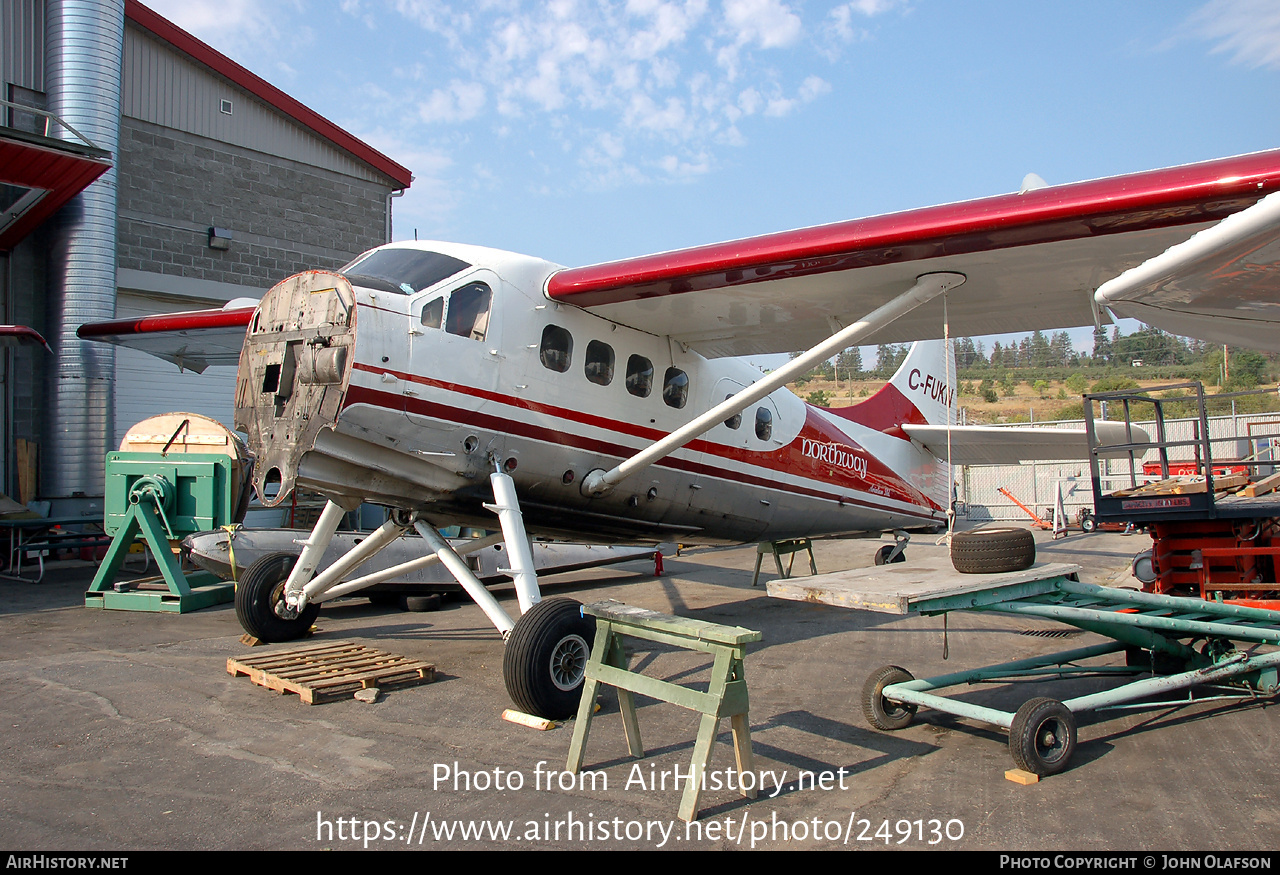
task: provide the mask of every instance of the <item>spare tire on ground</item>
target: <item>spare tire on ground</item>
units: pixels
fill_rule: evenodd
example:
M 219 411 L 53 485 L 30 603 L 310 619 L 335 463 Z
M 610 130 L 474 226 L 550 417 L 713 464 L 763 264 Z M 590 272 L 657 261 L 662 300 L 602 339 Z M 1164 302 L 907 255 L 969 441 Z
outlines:
M 951 544 L 951 557 L 954 568 L 961 573 L 982 574 L 1024 570 L 1035 563 L 1035 544 L 1031 531 L 1019 528 L 988 528 L 974 531 L 953 533 Z

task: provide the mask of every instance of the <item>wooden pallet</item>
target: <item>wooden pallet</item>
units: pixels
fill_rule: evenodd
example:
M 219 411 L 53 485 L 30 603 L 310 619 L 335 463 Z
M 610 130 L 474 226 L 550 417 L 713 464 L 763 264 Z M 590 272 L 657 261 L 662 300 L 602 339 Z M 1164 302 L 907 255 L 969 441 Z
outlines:
M 227 672 L 233 676 L 247 675 L 253 683 L 283 694 L 296 692 L 307 705 L 346 697 L 363 688 L 376 687 L 383 689 L 414 686 L 434 682 L 435 665 L 373 649 L 351 641 L 337 641 L 309 645 L 295 649 L 227 659 Z

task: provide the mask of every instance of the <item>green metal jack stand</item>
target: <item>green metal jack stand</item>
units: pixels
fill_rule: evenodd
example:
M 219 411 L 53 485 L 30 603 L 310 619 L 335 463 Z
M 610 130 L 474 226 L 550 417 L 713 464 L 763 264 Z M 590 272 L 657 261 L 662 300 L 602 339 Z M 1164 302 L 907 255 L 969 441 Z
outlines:
M 170 543 L 192 533 L 229 524 L 233 518 L 232 458 L 215 454 L 110 453 L 107 457 L 104 530 L 114 538 L 86 595 L 85 606 L 107 609 L 183 613 L 234 600 L 234 583 L 221 580 L 208 571 L 184 575 Z M 133 543 L 140 533 L 156 560 L 160 576 L 119 583 L 115 582 Z
M 661 614 L 611 600 L 583 606 L 582 615 L 596 617 L 597 629 L 591 657 L 586 667 L 584 686 L 565 770 L 575 775 L 582 767 L 597 692 L 601 683 L 616 687 L 629 751 L 635 757 L 644 756 L 633 694 L 637 693 L 702 713 L 689 775 L 705 776 L 721 718 L 730 716 L 738 775 L 754 770 L 748 713 L 748 696 L 743 663 L 745 644 L 762 640 L 761 632 Z M 711 654 L 714 660 L 706 693 L 628 671 L 621 639 L 624 635 Z M 687 779 L 678 814 L 686 823 L 695 820 L 702 779 Z M 756 798 L 753 780 L 751 789 L 742 789 L 743 797 Z

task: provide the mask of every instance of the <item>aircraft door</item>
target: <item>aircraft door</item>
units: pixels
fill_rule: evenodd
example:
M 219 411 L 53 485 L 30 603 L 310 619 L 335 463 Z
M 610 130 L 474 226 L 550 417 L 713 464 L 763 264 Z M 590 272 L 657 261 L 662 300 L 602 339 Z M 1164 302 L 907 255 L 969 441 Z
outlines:
M 402 392 L 405 414 L 413 426 L 452 434 L 475 427 L 477 415 L 499 387 L 499 321 L 494 318 L 501 291 L 501 280 L 489 270 L 477 270 L 452 279 L 444 288 L 436 287 L 410 301 L 410 350 L 409 369 Z

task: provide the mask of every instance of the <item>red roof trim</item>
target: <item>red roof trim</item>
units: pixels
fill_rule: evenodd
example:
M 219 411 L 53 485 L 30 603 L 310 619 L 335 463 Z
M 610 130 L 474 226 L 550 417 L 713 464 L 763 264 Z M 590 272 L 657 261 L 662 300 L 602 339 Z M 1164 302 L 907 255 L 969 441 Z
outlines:
M 82 324 L 77 331 L 77 336 L 83 339 L 159 332 L 244 327 L 250 322 L 257 307 L 246 307 L 227 310 L 203 310 Z
M 126 18 L 249 92 L 389 177 L 403 188 L 408 188 L 414 178 L 409 170 L 371 147 L 282 91 L 185 31 L 136 0 L 125 0 Z
M 1181 166 L 895 213 L 560 271 L 549 279 L 547 293 L 551 299 L 588 307 L 701 290 L 724 288 L 771 279 L 1025 245 L 1213 221 L 1245 208 L 1272 191 L 1280 190 L 1280 149 Z

